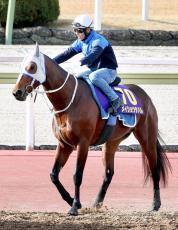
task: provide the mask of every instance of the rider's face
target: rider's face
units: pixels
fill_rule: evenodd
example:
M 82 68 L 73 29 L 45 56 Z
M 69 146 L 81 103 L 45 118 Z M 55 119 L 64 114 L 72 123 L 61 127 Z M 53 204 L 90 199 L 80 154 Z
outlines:
M 74 29 L 75 34 L 77 35 L 78 39 L 83 40 L 85 39 L 85 29 L 87 34 L 90 30 L 89 28 L 83 29 L 79 29 L 81 28 L 77 29 Z
M 85 39 L 85 35 L 84 31 L 82 32 L 78 32 L 80 31 L 76 30 L 74 31 L 78 39 L 83 40 Z

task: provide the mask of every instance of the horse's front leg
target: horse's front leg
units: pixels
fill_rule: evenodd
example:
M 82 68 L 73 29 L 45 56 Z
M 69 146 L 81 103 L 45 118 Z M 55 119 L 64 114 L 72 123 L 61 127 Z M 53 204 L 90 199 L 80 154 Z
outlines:
M 81 207 L 80 196 L 80 187 L 82 182 L 83 174 L 84 169 L 88 153 L 88 149 L 89 145 L 87 143 L 83 143 L 78 146 L 77 155 L 76 170 L 73 179 L 74 179 L 75 189 L 75 193 L 73 202 L 72 207 L 69 211 L 69 215 L 78 215 L 78 209 L 82 208 Z
M 114 160 L 115 152 L 117 148 L 118 142 L 112 143 L 106 143 L 103 147 L 102 155 L 103 159 L 103 163 L 105 167 L 105 171 L 104 178 L 102 185 L 96 199 L 94 204 L 93 207 L 98 208 L 99 208 L 102 206 L 103 202 L 104 199 L 108 188 L 111 182 L 112 178 L 114 174 Z
M 58 144 L 57 148 L 55 162 L 52 171 L 50 175 L 51 180 L 54 184 L 62 197 L 71 207 L 73 203 L 73 199 L 60 182 L 58 176 L 60 171 L 67 161 L 69 157 L 69 156 L 73 149 L 71 147 L 67 146 L 62 147 Z

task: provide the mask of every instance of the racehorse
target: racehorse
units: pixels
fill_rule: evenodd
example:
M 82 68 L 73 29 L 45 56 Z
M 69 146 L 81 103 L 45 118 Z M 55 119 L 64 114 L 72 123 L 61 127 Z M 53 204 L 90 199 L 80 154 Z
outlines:
M 13 90 L 13 94 L 17 100 L 24 101 L 29 94 L 36 90 L 39 85 L 42 85 L 46 94 L 53 106 L 54 110 L 54 117 L 52 125 L 54 134 L 58 141 L 55 160 L 50 177 L 62 197 L 71 207 L 69 211 L 69 215 L 78 215 L 78 211 L 81 207 L 80 196 L 80 188 L 82 181 L 83 173 L 88 154 L 89 146 L 96 142 L 100 135 L 106 122 L 105 120 L 101 119 L 98 107 L 92 96 L 91 91 L 86 82 L 80 79 L 77 79 L 74 75 L 69 73 L 59 66 L 50 58 L 39 51 L 39 47 L 37 44 L 35 51 L 28 55 L 23 62 L 18 79 Z M 101 207 L 108 188 L 114 174 L 114 158 L 118 145 L 132 133 L 140 143 L 143 154 L 143 164 L 145 175 L 145 180 L 150 177 L 153 182 L 153 203 L 152 210 L 157 211 L 161 207 L 160 191 L 159 184 L 161 179 L 166 186 L 168 175 L 168 171 L 171 170 L 171 166 L 164 150 L 160 143 L 158 128 L 158 118 L 156 109 L 151 99 L 141 87 L 128 83 L 127 88 L 133 92 L 139 98 L 145 114 L 136 114 L 137 122 L 135 127 L 125 127 L 118 119 L 111 135 L 103 146 L 102 155 L 105 171 L 104 179 L 98 194 L 94 203 L 94 207 Z M 59 180 L 59 174 L 74 149 L 77 149 L 76 170 L 73 177 L 75 188 L 75 193 L 74 198 L 68 193 Z

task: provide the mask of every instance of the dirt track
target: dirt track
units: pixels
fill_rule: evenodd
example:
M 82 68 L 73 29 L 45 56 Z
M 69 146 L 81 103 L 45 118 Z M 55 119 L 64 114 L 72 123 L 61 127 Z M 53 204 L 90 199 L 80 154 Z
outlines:
M 96 211 L 97 210 L 87 209 L 81 210 L 79 216 L 75 217 L 68 216 L 67 214 L 55 213 L 28 212 L 24 213 L 16 212 L 0 212 L 0 229 L 17 229 L 15 230 L 24 229 L 41 229 L 50 230 L 61 229 L 65 230 L 91 229 L 95 230 L 106 229 L 112 230 L 113 229 L 155 229 L 153 230 L 162 229 L 160 230 L 178 229 L 178 214 L 176 217 L 176 213 L 166 212 L 136 212 L 107 210 L 105 207 L 105 209 Z
M 95 197 L 101 182 L 102 168 L 100 164 L 100 152 L 90 152 L 87 164 L 82 188 L 81 192 L 83 208 L 79 211 L 79 215 L 75 217 L 68 216 L 67 212 L 69 208 L 58 194 L 56 190 L 51 183 L 48 176 L 53 160 L 53 153 L 38 151 L 31 153 L 17 151 L 2 151 L 0 157 L 1 162 L 0 175 L 0 206 L 2 211 L 0 213 L 0 230 L 12 229 L 16 230 L 23 229 L 43 229 L 48 230 L 63 229 L 74 230 L 91 229 L 95 230 L 100 229 L 155 229 L 170 230 L 178 229 L 178 211 L 177 190 L 178 186 L 177 181 L 177 157 L 175 153 L 169 154 L 169 158 L 172 164 L 174 174 L 170 175 L 168 188 L 161 188 L 162 204 L 159 212 L 149 212 L 152 200 L 151 186 L 142 188 L 141 158 L 139 153 L 116 153 L 115 163 L 116 172 L 104 203 L 104 208 L 97 210 L 91 208 L 91 197 Z M 69 159 L 69 163 L 61 173 L 61 177 L 68 189 L 73 194 L 72 174 L 75 163 L 75 154 Z M 97 180 L 97 175 L 92 173 L 97 168 L 99 177 Z M 95 180 L 91 179 L 95 175 Z M 3 176 L 8 174 L 8 177 Z

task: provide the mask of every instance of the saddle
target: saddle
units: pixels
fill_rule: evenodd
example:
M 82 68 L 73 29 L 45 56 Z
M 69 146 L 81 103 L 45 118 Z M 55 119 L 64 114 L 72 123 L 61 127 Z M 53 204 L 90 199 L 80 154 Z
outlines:
M 121 121 L 124 126 L 129 127 L 135 127 L 137 121 L 136 116 L 136 114 L 142 114 L 143 110 L 141 104 L 139 100 L 133 92 L 124 85 L 118 85 L 120 82 L 120 78 L 116 78 L 115 81 L 110 84 L 110 85 L 115 91 L 118 95 L 120 99 L 123 103 L 123 106 L 119 107 L 117 113 L 118 114 L 113 116 L 113 115 L 108 112 L 109 107 L 110 109 L 110 104 L 107 96 L 97 87 L 93 85 L 88 77 L 83 76 L 79 78 L 85 81 L 91 89 L 92 95 L 94 99 L 95 100 L 100 112 L 101 118 L 106 120 L 106 124 L 98 140 L 92 145 L 94 146 L 99 145 L 105 143 L 110 136 L 116 123 L 117 119 Z

